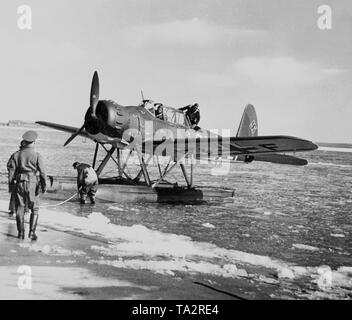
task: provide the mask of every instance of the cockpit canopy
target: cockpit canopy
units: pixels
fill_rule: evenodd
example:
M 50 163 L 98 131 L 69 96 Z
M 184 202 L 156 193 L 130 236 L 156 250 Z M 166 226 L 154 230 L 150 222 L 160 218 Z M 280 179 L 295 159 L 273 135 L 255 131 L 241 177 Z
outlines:
M 185 115 L 183 111 L 158 103 L 153 102 L 155 101 L 148 100 L 144 102 L 144 106 L 153 116 L 161 120 L 163 120 L 173 124 L 179 125 L 187 127 L 191 127 L 189 120 Z

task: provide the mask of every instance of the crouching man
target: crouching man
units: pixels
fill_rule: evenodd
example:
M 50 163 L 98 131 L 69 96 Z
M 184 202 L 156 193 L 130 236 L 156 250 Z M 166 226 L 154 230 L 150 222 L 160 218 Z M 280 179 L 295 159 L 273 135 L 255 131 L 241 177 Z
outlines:
M 77 187 L 79 192 L 80 198 L 80 203 L 85 205 L 87 196 L 89 197 L 91 204 L 95 204 L 95 195 L 97 191 L 98 187 L 98 179 L 97 175 L 95 171 L 89 164 L 74 162 L 73 166 L 77 171 Z

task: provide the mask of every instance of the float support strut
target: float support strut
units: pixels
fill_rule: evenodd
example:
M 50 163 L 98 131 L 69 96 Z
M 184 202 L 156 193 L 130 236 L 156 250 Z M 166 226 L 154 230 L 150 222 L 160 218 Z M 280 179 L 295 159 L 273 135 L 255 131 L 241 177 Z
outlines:
M 139 181 L 140 178 L 143 173 L 144 176 L 143 169 L 140 169 L 140 170 L 137 175 L 134 179 L 135 181 Z M 147 167 L 152 157 L 153 156 L 149 156 L 149 157 L 145 162 L 145 168 L 147 171 Z M 144 162 L 144 158 L 142 158 L 143 160 Z M 149 174 L 148 175 L 149 177 Z
M 98 152 L 99 144 L 100 143 L 96 142 L 95 152 L 94 154 L 92 166 L 94 170 L 95 169 L 97 156 Z
M 151 184 L 151 182 L 147 169 L 143 156 L 141 153 L 141 152 L 137 145 L 137 147 L 135 150 L 136 150 L 139 160 L 142 172 L 145 179 L 145 181 L 149 187 Z
M 98 178 L 99 176 L 103 170 L 106 165 L 108 161 L 111 157 L 115 151 L 116 149 L 117 148 L 112 146 L 110 150 L 107 153 L 102 162 L 99 166 L 97 170 L 96 171 Z M 105 147 L 104 149 L 106 150 Z
M 185 180 L 187 184 L 187 187 L 190 188 L 192 187 L 192 180 L 190 176 L 190 178 L 188 177 L 186 169 L 184 164 L 182 163 L 180 163 L 180 166 L 182 170 L 182 172 L 184 176 Z
M 119 177 L 122 177 L 121 163 L 120 150 L 121 149 L 117 149 L 117 161 L 118 173 Z
M 193 161 L 194 157 L 193 159 L 193 155 L 191 155 L 191 159 L 190 172 L 190 183 L 192 187 L 193 185 L 193 168 L 194 170 L 193 165 L 194 167 Z
M 155 182 L 152 186 L 152 188 L 154 188 L 168 175 L 177 164 L 177 162 L 175 162 L 175 163 L 170 166 L 172 167 L 169 167 L 170 162 L 168 165 L 162 176 L 161 175 L 160 179 Z

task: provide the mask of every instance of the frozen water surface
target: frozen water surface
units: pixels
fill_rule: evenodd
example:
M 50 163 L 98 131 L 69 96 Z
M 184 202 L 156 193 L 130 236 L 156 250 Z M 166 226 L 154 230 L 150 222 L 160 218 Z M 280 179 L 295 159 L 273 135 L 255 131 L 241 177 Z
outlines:
M 327 288 L 333 287 L 335 291 L 329 293 L 331 297 L 350 297 L 352 285 L 352 243 L 351 239 L 352 211 L 352 155 L 349 149 L 323 148 L 314 152 L 299 155 L 309 160 L 309 166 L 297 167 L 264 163 L 232 164 L 230 174 L 212 176 L 210 168 L 203 165 L 196 168 L 194 178 L 197 185 L 208 185 L 235 189 L 235 197 L 224 201 L 197 205 L 144 203 L 98 203 L 94 206 L 81 207 L 74 201 L 55 208 L 41 210 L 41 222 L 63 230 L 71 230 L 107 239 L 107 244 L 91 248 L 101 254 L 101 259 L 89 262 L 111 265 L 121 268 L 148 269 L 154 272 L 172 275 L 176 272 L 185 272 L 216 275 L 222 277 L 246 277 L 250 272 L 246 265 L 262 266 L 273 269 L 275 276 L 268 279 L 262 276 L 262 282 L 277 281 L 307 277 L 321 289 L 321 293 L 302 294 L 302 298 L 325 298 Z M 66 148 L 61 147 L 68 135 L 43 129 L 36 147 L 44 157 L 48 173 L 56 175 L 73 175 L 72 162 L 77 161 L 92 162 L 94 143 L 77 138 Z M 0 202 L 2 209 L 7 206 L 6 163 L 8 158 L 17 148 L 23 129 L 0 128 L 2 153 L 0 159 Z M 115 166 L 111 165 L 104 171 L 108 176 L 115 173 Z M 51 248 L 52 252 L 60 253 L 64 248 Z M 168 180 L 180 177 L 177 171 Z M 47 204 L 55 203 L 55 199 L 43 201 Z

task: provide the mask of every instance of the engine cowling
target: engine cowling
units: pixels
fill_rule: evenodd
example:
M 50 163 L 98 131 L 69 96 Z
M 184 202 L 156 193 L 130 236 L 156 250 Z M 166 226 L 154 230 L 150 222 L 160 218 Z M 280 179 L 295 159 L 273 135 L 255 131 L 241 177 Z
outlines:
M 86 114 L 85 121 L 85 127 L 88 132 L 92 134 L 96 134 L 101 133 L 107 135 L 111 137 L 121 137 L 123 130 L 124 125 L 126 121 L 126 115 L 124 115 L 123 107 L 118 105 L 111 101 L 100 100 L 97 105 L 95 111 L 95 116 L 93 115 L 91 107 L 89 108 Z

